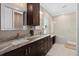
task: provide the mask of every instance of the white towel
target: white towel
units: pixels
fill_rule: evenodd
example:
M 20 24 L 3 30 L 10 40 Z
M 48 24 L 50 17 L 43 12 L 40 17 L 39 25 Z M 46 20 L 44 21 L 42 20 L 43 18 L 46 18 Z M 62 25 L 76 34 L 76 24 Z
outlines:
M 72 41 L 68 41 L 65 45 L 66 48 L 69 48 L 75 50 L 76 48 L 76 43 Z

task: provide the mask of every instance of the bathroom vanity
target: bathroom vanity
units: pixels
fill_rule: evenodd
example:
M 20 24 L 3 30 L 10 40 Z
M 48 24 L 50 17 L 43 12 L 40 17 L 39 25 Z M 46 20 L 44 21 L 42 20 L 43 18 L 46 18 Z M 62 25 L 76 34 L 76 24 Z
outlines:
M 3 52 L 0 51 L 0 55 L 3 55 L 3 56 L 43 56 L 46 55 L 46 54 L 50 49 L 52 47 L 52 39 L 50 39 L 50 35 L 48 34 L 48 35 L 38 35 L 38 36 L 28 37 L 28 38 L 26 37 L 24 38 L 24 39 L 21 39 L 16 42 L 16 41 L 13 41 L 12 42 L 11 41 L 9 43 L 12 43 L 12 46 L 10 46 L 10 47 L 3 50 Z M 21 40 L 21 42 L 18 43 L 18 41 L 20 41 Z M 22 41 L 22 40 L 26 40 L 26 42 L 25 41 Z M 25 38 L 26 38 L 26 39 Z

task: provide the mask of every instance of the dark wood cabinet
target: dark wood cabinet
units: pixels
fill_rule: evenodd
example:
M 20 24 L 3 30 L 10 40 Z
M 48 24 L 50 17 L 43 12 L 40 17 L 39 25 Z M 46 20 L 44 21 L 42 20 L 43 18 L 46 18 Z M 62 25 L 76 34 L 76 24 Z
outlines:
M 56 36 L 54 36 L 50 39 L 52 39 L 52 44 L 55 44 L 56 40 Z
M 48 48 L 48 38 L 50 36 L 48 36 L 44 38 L 43 37 L 43 41 L 42 46 L 43 44 L 42 49 L 42 55 L 46 55 Z
M 40 25 L 40 3 L 27 3 L 27 25 L 36 26 Z
M 52 45 L 52 38 L 55 39 L 55 36 L 51 38 L 49 37 L 51 36 L 46 36 L 48 37 L 41 38 L 41 39 L 36 41 L 24 46 L 11 51 L 4 54 L 2 55 L 7 56 L 42 56 L 46 55 L 49 50 L 51 49 Z M 54 41 L 53 43 L 55 43 Z
M 39 56 L 40 55 L 39 51 L 40 53 L 39 48 L 40 50 L 39 45 L 39 41 L 35 41 L 37 42 L 34 42 L 28 45 L 28 47 L 29 51 L 28 49 L 29 53 L 28 55 L 31 56 Z

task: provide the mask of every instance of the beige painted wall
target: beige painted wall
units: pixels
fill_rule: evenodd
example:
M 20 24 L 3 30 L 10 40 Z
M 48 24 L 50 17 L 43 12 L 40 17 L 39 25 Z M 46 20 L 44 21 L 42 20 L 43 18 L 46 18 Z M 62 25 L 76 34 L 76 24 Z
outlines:
M 40 18 L 40 25 L 42 29 L 44 21 L 42 20 L 44 20 L 44 16 L 48 17 L 48 22 L 49 24 L 48 29 L 49 27 L 48 32 L 48 33 L 53 34 L 54 33 L 53 26 L 53 19 L 51 15 L 42 7 L 41 8 L 42 15 L 41 13 Z
M 27 10 L 26 6 L 27 7 L 26 3 L 6 3 L 5 5 L 12 8 L 22 11 L 26 11 Z M 4 3 L 3 2 L 3 4 L 4 4 Z
M 54 27 L 55 33 L 57 37 L 56 41 L 60 43 L 66 43 L 68 41 L 76 41 L 76 13 L 69 13 L 71 14 L 66 14 L 54 17 L 53 16 L 54 20 Z

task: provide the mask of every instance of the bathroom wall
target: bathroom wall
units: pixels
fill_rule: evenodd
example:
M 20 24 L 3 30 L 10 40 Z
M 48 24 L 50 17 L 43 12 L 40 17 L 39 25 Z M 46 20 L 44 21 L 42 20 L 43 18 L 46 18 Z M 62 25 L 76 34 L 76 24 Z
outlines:
M 44 29 L 43 30 L 44 22 L 44 16 L 48 18 L 48 32 L 49 34 L 53 34 L 54 33 L 53 26 L 54 28 L 53 23 L 53 19 L 50 13 L 46 11 L 48 10 L 44 9 L 41 5 L 41 9 L 40 7 L 41 11 L 40 18 L 40 25 L 43 31 Z
M 66 43 L 68 41 L 72 41 L 76 42 L 76 13 L 74 12 L 75 13 L 64 14 L 59 16 L 53 17 L 54 19 L 54 27 L 55 33 L 57 37 L 55 38 L 57 38 L 56 41 L 56 42 L 61 43 Z

